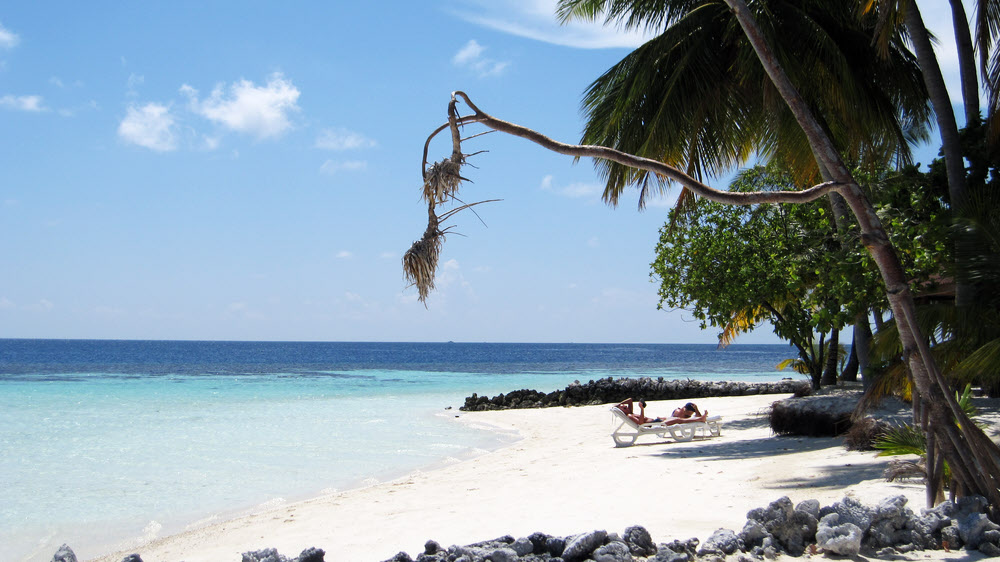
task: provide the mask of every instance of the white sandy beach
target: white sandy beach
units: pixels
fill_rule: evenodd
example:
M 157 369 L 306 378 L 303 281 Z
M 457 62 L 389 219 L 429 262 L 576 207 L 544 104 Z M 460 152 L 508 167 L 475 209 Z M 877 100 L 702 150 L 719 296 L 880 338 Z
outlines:
M 871 506 L 887 496 L 905 494 L 915 512 L 923 506 L 923 486 L 918 482 L 888 483 L 880 476 L 886 461 L 869 452 L 848 452 L 836 438 L 772 437 L 762 412 L 780 395 L 699 399 L 701 408 L 723 416 L 722 437 L 679 443 L 646 435 L 633 447 L 615 448 L 609 434 L 613 427 L 607 406 L 459 413 L 456 421 L 518 431 L 524 438 L 497 451 L 431 471 L 413 474 L 395 481 L 329 495 L 167 537 L 135 550 L 145 562 L 220 562 L 240 560 L 240 553 L 274 546 L 283 555 L 294 557 L 307 547 L 323 548 L 331 561 L 378 562 L 403 550 L 415 557 L 429 538 L 443 545 L 466 544 L 507 535 L 526 536 L 536 531 L 561 536 L 598 529 L 621 533 L 628 525 L 643 524 L 657 543 L 694 537 L 704 540 L 717 528 L 742 529 L 748 511 L 787 495 L 794 503 L 814 497 L 826 506 L 849 495 Z M 907 554 L 910 560 L 980 560 L 978 553 L 936 551 Z M 650 402 L 646 413 L 665 414 L 678 405 L 671 402 Z M 99 562 L 119 562 L 128 552 L 98 557 Z

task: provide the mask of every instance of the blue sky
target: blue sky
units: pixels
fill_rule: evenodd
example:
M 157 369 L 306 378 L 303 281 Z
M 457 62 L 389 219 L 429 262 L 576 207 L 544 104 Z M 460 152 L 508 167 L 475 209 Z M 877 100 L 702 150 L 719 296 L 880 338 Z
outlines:
M 0 337 L 53 338 L 406 341 L 624 342 L 716 343 L 716 330 L 701 331 L 684 311 L 656 311 L 657 287 L 648 276 L 658 232 L 677 190 L 639 213 L 632 195 L 614 210 L 600 202 L 601 185 L 590 164 L 549 153 L 522 140 L 488 134 L 465 147 L 490 151 L 474 158 L 465 200 L 504 199 L 453 219 L 458 235 L 449 236 L 442 253 L 438 287 L 425 308 L 403 279 L 399 259 L 426 226 L 426 208 L 419 200 L 421 151 L 427 135 L 445 120 L 450 91 L 464 89 L 483 110 L 568 142 L 577 141 L 583 126 L 578 104 L 586 86 L 642 39 L 589 25 L 558 26 L 551 1 L 441 0 L 424 2 L 333 2 L 7 3 L 0 10 Z M 740 338 L 739 343 L 776 343 L 768 328 Z M 431 160 L 447 155 L 449 146 L 435 142 Z M 942 34 L 942 64 L 950 69 L 946 34 Z

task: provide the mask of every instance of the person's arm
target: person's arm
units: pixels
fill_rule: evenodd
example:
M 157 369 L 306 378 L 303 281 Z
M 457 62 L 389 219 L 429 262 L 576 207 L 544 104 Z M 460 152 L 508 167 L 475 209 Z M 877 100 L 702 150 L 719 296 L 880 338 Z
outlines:
M 628 415 L 633 415 L 633 398 L 629 398 L 616 405 L 620 410 Z

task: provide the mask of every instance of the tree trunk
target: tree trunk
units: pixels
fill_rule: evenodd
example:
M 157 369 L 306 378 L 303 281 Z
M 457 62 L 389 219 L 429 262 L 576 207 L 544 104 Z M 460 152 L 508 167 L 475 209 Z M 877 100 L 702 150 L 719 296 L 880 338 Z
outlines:
M 958 56 L 966 123 L 967 126 L 979 123 L 980 118 L 978 76 L 976 67 L 975 54 L 968 18 L 962 0 L 950 0 L 952 10 L 954 30 Z
M 841 159 L 836 147 L 820 126 L 772 52 L 744 0 L 726 0 L 772 81 L 803 129 L 816 157 L 844 187 L 838 189 L 857 218 L 862 234 L 862 241 L 878 266 L 886 286 L 887 294 L 897 325 L 905 360 L 908 365 L 917 391 L 925 400 L 928 412 L 926 433 L 933 432 L 939 444 L 937 449 L 947 460 L 965 493 L 979 493 L 988 498 L 994 519 L 1000 506 L 1000 449 L 973 424 L 961 410 L 932 357 L 929 347 L 917 323 L 913 298 L 897 255 L 872 206 Z M 926 44 L 918 49 L 933 58 L 933 50 L 926 50 L 930 45 L 914 2 L 910 0 L 907 20 L 919 23 L 920 30 L 911 30 L 911 36 L 921 34 Z M 951 188 L 964 187 L 964 171 L 960 172 Z M 948 106 L 940 108 L 934 104 L 940 120 L 944 112 L 954 118 Z M 941 79 L 938 95 L 942 92 L 947 96 Z M 949 165 L 949 181 L 952 176 L 953 165 Z M 954 135 L 957 142 L 957 128 L 953 128 Z
M 855 335 L 852 339 L 851 349 L 849 353 L 848 360 L 843 371 L 840 373 L 840 380 L 846 382 L 856 382 L 859 369 L 859 361 L 857 353 L 857 336 Z
M 959 217 L 965 213 L 969 198 L 965 177 L 966 173 L 958 128 L 949 96 L 929 35 L 923 21 L 915 0 L 907 0 L 904 10 L 904 21 L 916 54 L 937 121 L 945 160 L 952 216 Z M 956 306 L 962 307 L 971 304 L 973 298 L 972 285 L 956 279 Z M 953 1 L 953 22 L 957 24 L 957 15 Z M 963 252 L 956 252 L 956 256 L 962 256 Z M 966 85 L 963 79 L 963 92 Z
M 827 353 L 824 371 L 822 377 L 821 384 L 825 386 L 836 385 L 838 377 L 837 369 L 839 361 L 839 330 L 834 328 L 831 332 L 827 347 Z
M 872 380 L 871 373 L 869 369 L 870 359 L 870 349 L 872 338 L 872 334 L 867 314 L 862 312 L 857 318 L 854 325 L 854 346 L 857 350 L 856 354 L 858 361 L 858 369 L 862 377 L 863 386 L 866 390 L 871 386 Z

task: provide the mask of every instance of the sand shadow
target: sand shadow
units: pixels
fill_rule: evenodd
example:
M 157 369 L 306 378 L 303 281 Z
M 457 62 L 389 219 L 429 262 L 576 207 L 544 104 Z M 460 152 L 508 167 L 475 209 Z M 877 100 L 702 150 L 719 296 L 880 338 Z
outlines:
M 771 436 L 758 439 L 727 440 L 723 430 L 723 436 L 714 438 L 699 439 L 689 442 L 665 442 L 653 443 L 664 448 L 656 454 L 664 459 L 679 458 L 697 458 L 707 461 L 723 461 L 765 457 L 773 457 L 804 452 L 810 452 L 843 446 L 841 438 L 786 436 Z

